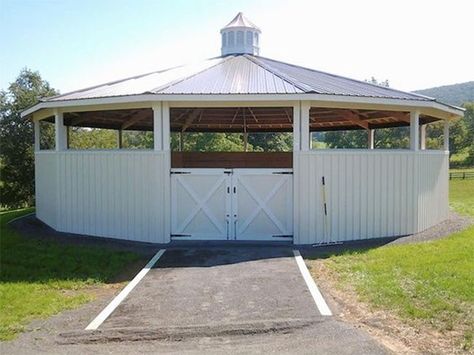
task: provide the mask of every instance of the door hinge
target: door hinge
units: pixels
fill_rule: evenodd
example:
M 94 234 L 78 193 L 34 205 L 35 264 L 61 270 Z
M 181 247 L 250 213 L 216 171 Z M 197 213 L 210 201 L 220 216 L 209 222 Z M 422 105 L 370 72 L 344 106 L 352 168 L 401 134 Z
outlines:
M 287 171 L 285 172 L 274 172 L 271 174 L 276 174 L 287 175 L 291 175 L 294 173 L 292 172 Z
M 192 235 L 190 234 L 171 234 L 171 237 L 174 238 L 192 237 Z
M 191 172 L 176 171 L 171 171 L 171 174 L 191 174 Z
M 293 235 L 272 235 L 273 238 L 293 238 Z

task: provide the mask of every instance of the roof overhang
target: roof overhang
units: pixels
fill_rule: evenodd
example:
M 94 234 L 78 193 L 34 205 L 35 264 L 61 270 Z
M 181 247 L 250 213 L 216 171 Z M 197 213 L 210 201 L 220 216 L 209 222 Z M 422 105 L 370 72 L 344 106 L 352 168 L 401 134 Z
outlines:
M 64 112 L 92 111 L 123 108 L 130 108 L 151 107 L 155 102 L 164 101 L 169 102 L 171 107 L 188 106 L 198 107 L 223 106 L 243 106 L 262 102 L 266 104 L 281 105 L 290 105 L 299 101 L 311 101 L 311 106 L 318 107 L 373 109 L 380 109 L 396 111 L 418 110 L 423 114 L 446 120 L 450 120 L 463 117 L 465 109 L 429 100 L 417 100 L 351 96 L 315 94 L 306 93 L 304 94 L 231 94 L 227 95 L 219 94 L 148 94 L 67 100 L 43 101 L 23 111 L 20 116 L 36 119 L 41 119 L 51 116 L 57 110 Z

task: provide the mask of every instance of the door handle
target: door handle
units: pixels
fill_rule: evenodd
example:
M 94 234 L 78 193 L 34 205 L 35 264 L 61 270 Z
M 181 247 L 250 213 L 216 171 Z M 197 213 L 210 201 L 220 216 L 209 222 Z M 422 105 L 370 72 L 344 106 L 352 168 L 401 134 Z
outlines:
M 229 240 L 229 220 L 227 217 L 226 222 L 226 239 Z

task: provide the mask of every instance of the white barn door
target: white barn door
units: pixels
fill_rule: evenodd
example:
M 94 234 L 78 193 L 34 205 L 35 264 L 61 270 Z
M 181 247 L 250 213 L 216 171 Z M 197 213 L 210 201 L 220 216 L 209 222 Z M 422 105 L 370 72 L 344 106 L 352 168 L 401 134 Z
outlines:
M 230 229 L 230 214 L 231 210 L 230 191 L 231 183 L 230 170 L 218 169 L 173 169 L 171 175 L 171 236 L 173 240 L 225 240 L 229 239 Z
M 171 176 L 171 236 L 173 240 L 219 240 L 288 241 L 293 238 L 293 177 L 291 169 L 173 169 Z
M 255 240 L 266 241 L 291 240 L 293 236 L 293 177 L 291 169 L 234 169 L 232 177 L 232 191 L 233 195 L 232 202 L 233 234 L 235 240 Z

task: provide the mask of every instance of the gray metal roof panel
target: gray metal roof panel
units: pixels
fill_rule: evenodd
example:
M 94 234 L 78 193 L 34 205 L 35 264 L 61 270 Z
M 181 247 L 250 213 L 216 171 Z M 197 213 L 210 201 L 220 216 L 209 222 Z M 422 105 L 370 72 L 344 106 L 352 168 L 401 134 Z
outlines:
M 166 87 L 176 82 L 197 74 L 227 59 L 223 57 L 217 57 L 189 65 L 181 66 L 124 79 L 64 94 L 52 97 L 46 101 L 68 100 L 105 97 L 135 95 L 149 93 L 157 90 L 162 87 Z
M 104 84 L 60 95 L 45 100 L 52 101 L 149 94 L 280 94 L 312 93 L 334 95 L 416 100 L 428 101 L 433 99 L 420 95 L 405 92 L 343 77 L 260 57 L 246 54 L 212 58 L 198 63 L 150 73 Z
M 302 67 L 273 60 L 268 58 L 253 56 L 253 60 L 261 63 L 269 70 L 278 75 L 285 78 L 297 86 L 305 88 L 307 93 L 312 92 L 320 94 L 325 94 L 349 96 L 376 97 L 400 99 L 423 100 L 433 100 L 425 96 L 415 94 L 373 84 L 315 70 Z
M 198 75 L 182 80 L 164 89 L 155 91 L 153 93 L 170 94 L 264 94 L 273 93 L 278 94 L 299 93 L 303 93 L 303 91 L 253 62 L 244 56 L 230 56 L 228 60 L 221 62 L 219 65 L 209 68 Z

